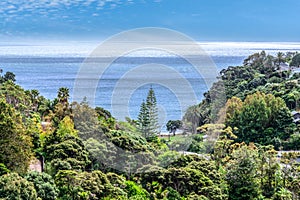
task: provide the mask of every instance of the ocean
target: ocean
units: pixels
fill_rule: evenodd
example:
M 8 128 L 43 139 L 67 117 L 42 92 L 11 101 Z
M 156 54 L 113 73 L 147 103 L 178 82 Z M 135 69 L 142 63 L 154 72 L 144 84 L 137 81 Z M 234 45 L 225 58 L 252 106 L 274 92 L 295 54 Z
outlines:
M 88 72 L 92 75 L 82 78 L 80 75 L 87 63 L 86 59 L 97 46 L 99 44 L 92 42 L 74 42 L 66 44 L 59 43 L 49 44 L 45 43 L 39 44 L 17 43 L 8 42 L 10 43 L 0 43 L 0 67 L 4 72 L 11 71 L 16 75 L 17 83 L 27 90 L 36 89 L 46 98 L 53 99 L 57 96 L 57 92 L 60 87 L 66 87 L 70 89 L 70 100 L 82 101 L 83 97 L 75 93 L 79 88 L 87 93 L 88 99 L 92 106 L 100 106 L 111 111 L 117 119 L 122 120 L 127 116 L 136 119 L 142 102 L 146 98 L 149 88 L 153 88 L 156 95 L 159 112 L 159 117 L 162 124 L 171 119 L 181 119 L 187 107 L 202 100 L 204 92 L 208 90 L 210 86 L 206 82 L 214 82 L 216 77 L 204 77 L 184 56 L 172 55 L 161 50 L 150 50 L 134 52 L 114 60 L 109 65 L 101 74 L 93 74 L 93 70 Z M 241 65 L 246 57 L 250 54 L 264 50 L 268 53 L 274 55 L 278 52 L 300 51 L 300 43 L 255 43 L 251 42 L 243 43 L 224 42 L 226 43 L 208 42 L 199 44 L 206 53 L 208 58 L 211 59 L 215 66 L 213 76 L 219 71 L 230 66 L 234 66 Z M 84 85 L 82 89 L 79 83 L 84 81 Z M 101 62 L 107 58 L 99 58 Z M 188 54 L 192 57 L 197 55 Z

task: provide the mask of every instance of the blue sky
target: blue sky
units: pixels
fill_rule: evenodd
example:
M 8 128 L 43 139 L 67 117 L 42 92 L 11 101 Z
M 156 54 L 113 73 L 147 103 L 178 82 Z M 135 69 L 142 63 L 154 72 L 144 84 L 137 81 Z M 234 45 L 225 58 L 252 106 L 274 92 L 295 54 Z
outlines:
M 4 0 L 0 2 L 0 40 L 27 39 L 76 40 L 95 40 L 103 39 L 119 32 L 130 29 L 144 27 L 160 27 L 173 29 L 179 31 L 188 35 L 199 41 L 259 41 L 300 42 L 300 27 L 299 23 L 300 15 L 300 0 Z

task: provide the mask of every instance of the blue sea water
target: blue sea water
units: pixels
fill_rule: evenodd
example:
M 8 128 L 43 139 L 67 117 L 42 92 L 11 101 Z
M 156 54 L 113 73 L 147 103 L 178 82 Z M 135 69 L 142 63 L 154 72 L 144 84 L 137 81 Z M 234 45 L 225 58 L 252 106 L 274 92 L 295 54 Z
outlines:
M 153 87 L 156 95 L 161 121 L 165 122 L 171 119 L 180 119 L 185 111 L 186 107 L 182 106 L 179 97 L 179 95 L 192 98 L 189 90 L 184 90 L 179 91 L 171 88 L 180 88 L 184 81 L 190 84 L 198 103 L 203 99 L 203 93 L 209 89 L 204 80 L 186 60 L 175 56 L 144 56 L 135 56 L 123 57 L 114 61 L 106 71 L 99 78 L 95 96 L 95 106 L 100 106 L 113 112 L 114 116 L 121 120 L 126 116 L 136 119 L 138 114 L 141 102 L 145 99 L 149 88 Z M 11 71 L 16 74 L 17 83 L 27 90 L 36 89 L 40 91 L 40 94 L 50 99 L 54 99 L 60 86 L 69 88 L 72 96 L 75 81 L 88 53 L 86 52 L 79 54 L 62 54 L 59 51 L 55 54 L 46 51 L 42 54 L 26 52 L 18 52 L 18 46 L 0 46 L 0 66 L 4 71 Z M 250 53 L 257 52 L 263 49 L 267 49 L 268 53 L 274 54 L 278 51 L 295 51 L 300 49 L 300 45 L 291 44 L 280 46 L 272 44 L 271 46 L 261 45 L 241 45 L 237 47 L 236 44 L 222 45 L 210 44 L 206 49 L 216 66 L 218 71 L 229 66 L 234 66 L 241 65 L 243 61 Z M 150 63 L 154 63 L 169 67 L 176 70 L 180 74 L 181 78 L 174 78 L 158 68 L 150 75 L 155 77 L 153 82 L 138 82 L 142 79 L 147 79 L 148 74 L 141 73 L 129 76 L 131 71 L 137 66 L 142 66 Z M 163 85 L 158 80 L 167 80 L 169 78 L 169 85 Z M 128 113 L 123 113 L 122 107 L 127 109 Z M 130 99 L 124 103 L 121 98 Z M 119 101 L 121 105 L 116 105 Z M 118 95 L 113 93 L 117 91 Z M 115 100 L 111 101 L 114 96 Z M 47 47 L 39 47 L 42 49 Z

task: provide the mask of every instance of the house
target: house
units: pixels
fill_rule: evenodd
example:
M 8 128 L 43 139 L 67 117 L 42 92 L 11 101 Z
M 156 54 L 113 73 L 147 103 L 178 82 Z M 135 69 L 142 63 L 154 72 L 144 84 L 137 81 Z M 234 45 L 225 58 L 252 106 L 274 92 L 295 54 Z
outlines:
M 289 71 L 290 69 L 290 67 L 288 63 L 280 63 L 279 67 L 279 71 Z
M 299 124 L 300 124 L 300 112 L 296 111 L 292 111 L 291 113 L 293 118 L 294 123 Z

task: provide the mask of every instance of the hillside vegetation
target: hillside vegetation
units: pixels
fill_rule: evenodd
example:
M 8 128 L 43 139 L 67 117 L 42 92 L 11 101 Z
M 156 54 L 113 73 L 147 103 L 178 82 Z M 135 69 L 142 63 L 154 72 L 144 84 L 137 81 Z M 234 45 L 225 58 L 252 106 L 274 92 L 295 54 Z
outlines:
M 215 200 L 262 199 L 300 199 L 300 166 L 296 160 L 299 156 L 296 150 L 300 150 L 299 128 L 290 111 L 299 111 L 300 88 L 299 84 L 300 74 L 295 72 L 299 55 L 295 53 L 280 53 L 275 57 L 262 52 L 247 57 L 242 66 L 232 66 L 221 71 L 218 80 L 204 96 L 204 100 L 198 105 L 190 106 L 182 120 L 169 121 L 168 128 L 173 136 L 168 138 L 160 138 L 157 132 L 157 121 L 156 100 L 153 88 L 149 90 L 147 101 L 142 103 L 139 119 L 128 119 L 124 122 L 117 121 L 109 111 L 99 107 L 91 108 L 83 96 L 83 102 L 69 102 L 69 89 L 63 87 L 58 90 L 57 98 L 50 100 L 41 96 L 37 90 L 25 90 L 15 83 L 15 76 L 10 71 L 0 75 L 0 199 L 23 200 L 34 200 L 38 199 L 49 200 L 142 199 L 208 199 Z M 36 159 L 40 160 L 44 172 L 32 171 L 28 169 Z M 175 135 L 176 129 L 184 128 L 185 135 Z M 278 158 L 278 150 L 289 150 L 281 153 Z

